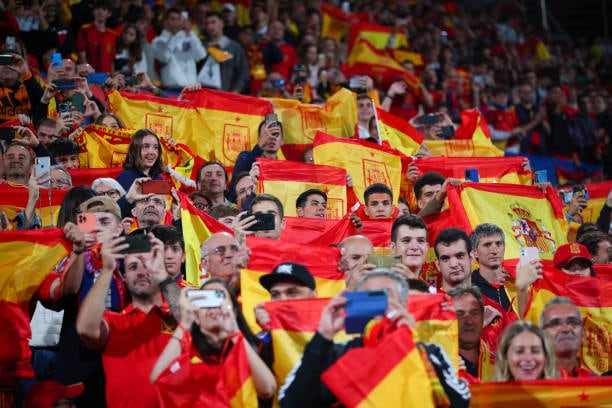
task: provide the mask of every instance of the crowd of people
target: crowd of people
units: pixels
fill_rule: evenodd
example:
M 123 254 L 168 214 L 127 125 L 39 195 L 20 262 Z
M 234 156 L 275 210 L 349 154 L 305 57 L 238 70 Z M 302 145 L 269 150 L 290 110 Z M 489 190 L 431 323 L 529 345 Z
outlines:
M 435 172 L 422 173 L 413 162 L 406 172 L 410 192 L 403 194 L 380 182 L 366 186 L 359 210 L 350 211 L 350 228 L 339 243 L 337 264 L 328 267 L 343 274 L 346 289 L 332 297 L 322 311 L 317 329 L 288 378 L 275 376 L 270 314 L 263 303 L 253 309 L 257 328 L 246 323 L 240 270 L 248 267 L 253 239 L 282 240 L 286 209 L 276 196 L 257 190 L 260 158 L 281 160 L 286 129 L 276 115 L 267 115 L 257 129 L 257 144 L 236 156 L 233 170 L 212 159 L 198 168 L 188 195 L 175 188 L 163 157 L 163 136 L 149 129 L 135 130 L 121 171 L 116 178 L 98 178 L 89 185 L 74 185 L 69 169 L 79 168 L 81 148 L 71 135 L 90 124 L 112 129 L 125 129 L 124 120 L 110 111 L 106 94 L 116 90 L 174 99 L 203 88 L 255 96 L 293 99 L 320 105 L 341 88 L 354 90 L 357 112 L 354 134 L 343 135 L 366 145 L 381 145 L 374 105 L 410 122 L 427 140 L 452 139 L 465 109 L 477 108 L 487 122 L 492 141 L 508 154 L 537 155 L 570 161 L 578 169 L 590 168 L 579 182 L 611 179 L 612 165 L 609 137 L 612 132 L 612 78 L 606 70 L 612 55 L 594 38 L 559 45 L 527 15 L 519 2 L 364 1 L 343 2 L 342 9 L 359 20 L 392 29 L 385 49 L 407 51 L 412 57 L 398 61 L 416 84 L 367 72 L 353 73 L 348 62 L 349 42 L 325 36 L 322 11 L 318 1 L 253 2 L 247 11 L 242 4 L 226 3 L 216 12 L 210 0 L 155 2 L 0 0 L 0 177 L 3 185 L 28 189 L 27 205 L 10 215 L 0 210 L 0 231 L 48 228 L 37 209 L 42 189 L 67 190 L 53 225 L 61 229 L 72 251 L 51 269 L 27 309 L 30 328 L 16 334 L 20 348 L 0 357 L 0 407 L 228 406 L 240 384 L 227 370 L 246 361 L 254 390 L 249 406 L 324 407 L 340 405 L 340 399 L 323 380 L 324 372 L 352 349 L 374 347 L 392 334 L 417 331 L 407 300 L 414 294 L 445 293 L 458 322 L 458 366 L 440 345 L 419 341 L 420 365 L 431 381 L 434 406 L 469 406 L 471 383 L 596 376 L 579 353 L 587 336 L 580 308 L 566 297 L 555 297 L 544 306 L 539 323 L 522 320 L 545 267 L 537 257 L 508 270 L 505 261 L 506 234 L 492 219 L 468 232 L 448 227 L 429 237 L 427 221 L 445 210 L 447 187 L 462 182 Z M 588 193 L 579 186 L 565 204 L 566 223 L 581 225 L 554 254 L 554 271 L 584 279 L 594 278 L 596 266 L 612 263 L 612 190 L 594 222 L 584 222 L 580 214 L 589 204 Z M 286 253 L 282 262 L 259 278 L 271 302 L 318 298 L 317 280 L 311 271 Z M 181 200 L 187 200 L 206 217 L 214 217 L 233 232 L 214 232 L 201 244 L 201 282 L 188 282 L 184 273 L 188 249 L 182 231 Z M 386 309 L 374 318 L 373 326 L 347 343 L 334 343 L 334 338 L 345 326 L 348 292 L 379 291 L 385 291 Z M 311 188 L 294 197 L 296 217 L 328 219 L 328 192 Z M 374 262 L 377 249 L 363 229 L 364 222 L 391 222 L 385 265 Z M 422 273 L 431 242 L 442 281 L 431 288 Z M 311 146 L 303 152 L 302 162 L 315 163 Z M 347 173 L 346 188 L 353 189 L 352 177 Z M 417 156 L 430 155 L 423 146 Z M 532 171 L 526 159 L 523 170 Z

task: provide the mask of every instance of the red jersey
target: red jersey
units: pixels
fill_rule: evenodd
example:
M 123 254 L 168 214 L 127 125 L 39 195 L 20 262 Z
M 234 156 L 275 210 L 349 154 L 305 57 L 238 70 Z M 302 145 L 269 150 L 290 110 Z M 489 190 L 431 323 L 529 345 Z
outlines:
M 285 82 L 289 81 L 293 68 L 297 63 L 297 58 L 295 50 L 291 45 L 284 43 L 278 46 L 283 54 L 283 60 L 279 63 L 271 66 L 271 70 L 279 73 L 283 75 Z
M 95 25 L 91 23 L 82 25 L 79 31 L 76 44 L 76 50 L 79 52 L 85 52 L 88 63 L 94 68 L 96 72 L 108 73 L 112 73 L 113 62 L 115 58 L 115 50 L 118 34 L 115 30 L 107 28 L 104 32 L 99 31 Z
M 109 328 L 109 337 L 102 354 L 103 365 L 106 378 L 106 398 L 108 407 L 128 407 L 132 408 L 141 407 L 146 408 L 159 406 L 155 390 L 149 379 L 150 374 L 155 363 L 161 354 L 175 329 L 175 322 L 166 303 L 160 307 L 154 306 L 148 314 L 131 304 L 120 313 L 112 312 L 105 312 L 104 318 Z

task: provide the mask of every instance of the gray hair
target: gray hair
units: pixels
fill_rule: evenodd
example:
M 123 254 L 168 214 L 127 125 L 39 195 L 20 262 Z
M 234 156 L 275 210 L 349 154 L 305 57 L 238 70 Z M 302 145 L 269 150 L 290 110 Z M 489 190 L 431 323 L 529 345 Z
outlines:
M 494 235 L 500 235 L 504 244 L 505 242 L 505 237 L 504 233 L 502 229 L 496 225 L 491 223 L 484 223 L 475 227 L 470 236 L 470 240 L 472 248 L 475 249 L 477 248 L 479 243 L 482 238 L 487 237 Z
M 71 176 L 67 170 L 65 169 L 63 165 L 57 164 L 55 165 L 50 166 L 49 173 L 54 170 L 59 170 L 63 172 L 67 178 L 70 183 L 70 187 L 72 187 L 72 180 Z
M 558 296 L 548 301 L 544 307 L 540 315 L 540 327 L 543 327 L 545 324 L 545 314 L 547 310 L 551 307 L 555 305 L 570 305 L 574 307 L 577 313 L 580 320 L 582 321 L 582 317 L 580 309 L 568 298 L 562 296 Z
M 126 193 L 125 189 L 121 186 L 121 184 L 114 179 L 110 178 L 97 178 L 92 182 L 91 189 L 96 190 L 99 186 L 104 185 L 110 188 L 118 191 L 122 196 L 126 194 Z
M 364 286 L 368 279 L 376 277 L 387 277 L 396 281 L 397 285 L 397 290 L 399 297 L 402 302 L 407 302 L 409 293 L 409 285 L 407 281 L 404 277 L 397 273 L 387 268 L 375 268 L 364 275 L 360 280 L 357 285 L 357 290 L 359 290 Z

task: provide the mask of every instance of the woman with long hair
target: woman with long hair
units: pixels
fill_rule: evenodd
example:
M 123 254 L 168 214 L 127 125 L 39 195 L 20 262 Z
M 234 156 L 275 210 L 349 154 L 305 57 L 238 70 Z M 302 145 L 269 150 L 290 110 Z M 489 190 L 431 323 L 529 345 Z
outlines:
M 148 177 L 152 179 L 161 180 L 161 174 L 165 172 L 162 156 L 161 144 L 159 138 L 153 131 L 146 129 L 140 129 L 134 133 L 130 142 L 126 159 L 123 166 L 124 170 L 118 175 L 117 180 L 126 191 L 128 191 L 136 178 Z
M 127 24 L 124 28 L 122 33 L 117 40 L 116 53 L 114 64 L 115 72 L 120 72 L 126 75 L 134 75 L 147 72 L 147 62 L 146 57 L 143 51 L 142 40 L 140 32 L 135 24 Z
M 515 321 L 504 331 L 498 347 L 495 368 L 495 381 L 519 381 L 558 378 L 559 374 L 556 365 L 556 360 L 553 348 L 547 336 L 542 329 L 528 321 Z
M 229 406 L 229 399 L 234 396 L 224 393 L 229 389 L 225 386 L 240 388 L 240 384 L 236 384 L 237 361 L 247 362 L 257 397 L 263 400 L 271 398 L 276 390 L 276 381 L 271 371 L 255 351 L 257 340 L 248 327 L 236 298 L 232 291 L 225 282 L 219 279 L 213 279 L 202 285 L 202 289 L 214 292 L 222 298 L 220 304 L 198 306 L 198 301 L 203 301 L 206 295 L 197 292 L 189 296 L 190 289 L 184 287 L 180 297 L 180 323 L 153 368 L 150 378 L 157 388 L 162 399 L 170 392 L 175 398 L 180 398 L 191 402 L 195 406 L 212 406 L 216 403 Z M 228 369 L 234 373 L 232 383 L 224 383 L 226 373 Z M 253 400 L 248 406 L 258 403 Z M 235 357 L 242 356 L 241 360 Z

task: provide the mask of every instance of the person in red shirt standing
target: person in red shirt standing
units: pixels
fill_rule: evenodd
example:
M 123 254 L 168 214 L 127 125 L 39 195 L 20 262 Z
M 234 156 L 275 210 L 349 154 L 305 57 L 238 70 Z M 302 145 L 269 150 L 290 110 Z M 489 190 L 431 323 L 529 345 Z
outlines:
M 84 24 L 79 31 L 76 44 L 76 49 L 78 53 L 78 60 L 79 64 L 88 63 L 94 68 L 96 72 L 111 73 L 113 70 L 113 62 L 115 58 L 116 40 L 117 42 L 118 32 L 107 27 L 106 24 L 112 13 L 111 6 L 109 2 L 102 0 L 98 0 L 94 5 L 93 11 L 94 19 L 93 23 Z
M 272 65 L 270 69 L 273 71 L 281 73 L 286 83 L 290 80 L 290 76 L 294 67 L 298 62 L 296 52 L 293 46 L 284 41 L 285 27 L 281 21 L 276 21 L 271 23 L 268 29 L 268 34 L 270 41 L 276 45 L 279 48 L 283 55 L 283 60 L 279 63 Z
M 486 120 L 492 135 L 492 139 L 498 147 L 503 148 L 506 152 L 519 153 L 520 144 L 519 143 L 525 136 L 525 132 L 523 128 L 519 126 L 519 120 L 514 108 L 510 109 L 508 106 L 509 92 L 505 87 L 498 87 L 493 90 L 491 97 L 491 102 L 486 116 Z

